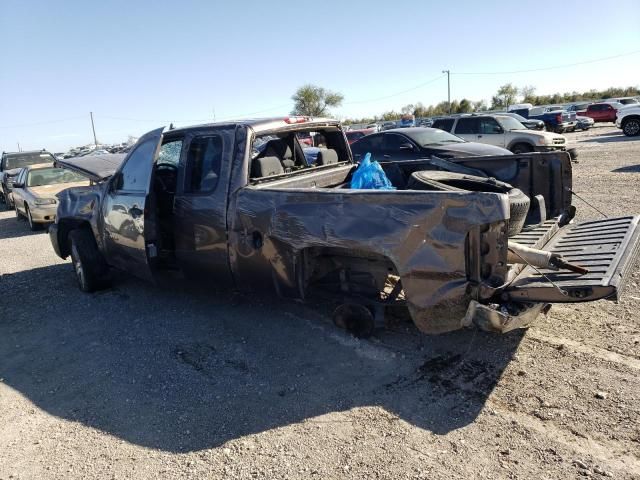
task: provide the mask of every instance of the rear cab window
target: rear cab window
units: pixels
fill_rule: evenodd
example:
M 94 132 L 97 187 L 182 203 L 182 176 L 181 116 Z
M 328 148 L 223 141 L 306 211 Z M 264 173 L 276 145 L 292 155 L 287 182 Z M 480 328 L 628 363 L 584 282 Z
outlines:
M 267 132 L 257 135 L 252 142 L 251 153 L 250 179 L 255 182 L 266 178 L 294 173 L 299 171 L 336 164 L 342 164 L 350 160 L 348 145 L 343 132 L 338 127 L 316 128 L 309 127 L 294 130 Z M 312 138 L 312 146 L 310 146 L 306 138 Z

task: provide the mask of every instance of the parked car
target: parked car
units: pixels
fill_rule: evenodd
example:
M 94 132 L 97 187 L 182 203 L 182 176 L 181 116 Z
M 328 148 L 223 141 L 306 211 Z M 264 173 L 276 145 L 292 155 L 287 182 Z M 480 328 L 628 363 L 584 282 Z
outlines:
M 395 128 L 397 128 L 398 124 L 398 122 L 394 121 L 383 121 L 381 125 L 380 131 L 383 131 Z
M 524 125 L 514 118 L 505 114 L 481 115 L 472 114 L 463 116 L 439 120 L 433 123 L 435 128 L 441 128 L 467 141 L 487 144 L 505 148 L 514 153 L 558 151 L 565 151 L 567 144 L 564 136 L 550 132 L 528 130 Z
M 0 161 L 0 201 L 6 204 L 9 209 L 13 209 L 13 204 L 10 195 L 12 189 L 12 185 L 21 168 L 30 165 L 54 161 L 55 159 L 51 154 L 45 150 L 38 151 L 16 152 L 4 152 Z
M 92 186 L 60 191 L 56 222 L 48 229 L 52 245 L 59 257 L 70 257 L 81 290 L 90 291 L 108 286 L 110 266 L 147 279 L 160 278 L 166 270 L 183 272 L 184 277 L 250 292 L 272 292 L 286 298 L 327 299 L 338 304 L 333 321 L 357 335 L 365 336 L 383 322 L 385 309 L 404 309 L 423 333 L 438 333 L 476 324 L 489 330 L 503 332 L 527 326 L 553 302 L 583 302 L 601 299 L 617 300 L 638 255 L 638 217 L 609 218 L 596 222 L 572 223 L 571 164 L 566 152 L 457 158 L 452 161 L 428 158 L 409 162 L 385 162 L 382 167 L 396 189 L 374 190 L 349 188 L 358 167 L 355 163 L 338 120 L 296 117 L 219 123 L 171 130 L 156 129 L 143 136 L 120 164 L 98 156 L 62 160 L 59 164 L 91 176 Z M 297 131 L 319 132 L 326 138 L 327 148 L 318 154 L 316 165 L 308 165 L 295 136 Z M 401 135 L 448 136 L 445 132 L 419 128 L 400 130 Z M 522 243 L 543 253 L 524 262 Z M 584 278 L 585 269 L 566 259 L 598 266 Z M 266 141 L 267 145 L 256 156 L 253 143 Z M 525 223 L 529 228 L 522 235 L 518 232 Z M 617 242 L 609 240 L 614 230 Z
M 525 118 L 539 120 L 543 121 L 547 130 L 556 133 L 562 133 L 575 130 L 576 122 L 571 120 L 571 114 L 564 110 L 551 110 L 546 107 L 534 107 L 532 108 L 527 108 L 512 110 L 513 113 L 517 113 Z
M 89 179 L 76 172 L 54 167 L 53 163 L 44 163 L 23 167 L 14 181 L 11 195 L 17 219 L 26 218 L 32 231 L 39 230 L 43 225 L 54 222 L 57 206 L 57 200 L 55 195 L 64 189 L 71 187 L 89 186 Z
M 433 155 L 443 158 L 459 158 L 472 156 L 495 155 L 510 155 L 509 151 L 499 147 L 478 143 L 470 142 L 436 128 L 417 127 L 406 129 L 394 129 L 379 133 L 366 136 L 350 145 L 356 161 L 360 161 L 366 153 L 371 153 L 372 160 L 383 161 L 399 161 L 414 160 L 422 158 L 427 158 Z
M 301 132 L 297 134 L 298 138 L 298 141 L 302 144 L 310 147 L 314 146 L 314 142 L 313 138 L 309 132 Z
M 575 112 L 577 116 L 578 115 L 584 115 L 589 105 L 590 105 L 594 102 L 579 102 L 581 103 L 576 103 L 567 105 L 566 109 L 568 110 L 566 111 Z
M 588 106 L 586 111 L 584 115 L 593 119 L 595 123 L 610 122 L 616 122 L 616 118 L 617 110 L 622 107 L 622 104 L 614 102 L 610 103 L 606 103 L 595 103 Z
M 529 119 L 525 118 L 518 114 L 514 112 L 494 112 L 498 114 L 509 116 L 515 119 L 524 125 L 527 129 L 534 130 L 545 130 L 545 125 L 542 120 L 533 119 Z
M 415 116 L 411 114 L 403 114 L 398 124 L 398 128 L 405 128 L 412 127 L 416 126 L 415 121 Z
M 617 110 L 617 115 L 615 124 L 619 128 L 621 128 L 626 136 L 635 136 L 640 135 L 640 104 L 629 104 Z
M 593 126 L 595 122 L 594 121 L 591 117 L 580 115 L 576 115 L 576 130 L 581 130 L 585 131 L 589 129 Z
M 602 102 L 611 103 L 619 103 L 623 105 L 635 105 L 640 103 L 640 101 L 635 97 L 619 97 L 617 98 L 611 98 L 602 100 Z

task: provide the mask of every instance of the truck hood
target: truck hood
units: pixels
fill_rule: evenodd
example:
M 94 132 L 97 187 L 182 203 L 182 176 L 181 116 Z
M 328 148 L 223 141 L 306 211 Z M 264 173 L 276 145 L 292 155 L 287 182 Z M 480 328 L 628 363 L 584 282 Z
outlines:
M 493 155 L 512 155 L 512 152 L 506 149 L 496 146 L 471 142 L 463 142 L 437 146 L 432 146 L 426 147 L 430 150 L 438 151 L 438 155 L 444 155 L 452 157 L 490 156 Z
M 552 132 L 539 131 L 523 130 L 513 130 L 510 132 L 514 134 L 521 133 L 525 135 L 533 140 L 538 144 L 538 139 L 543 138 L 549 143 L 552 143 L 554 138 L 564 138 L 563 136 Z
M 82 181 L 84 182 L 61 183 L 59 184 L 45 185 L 33 187 L 27 187 L 33 195 L 40 198 L 54 198 L 56 194 L 68 188 L 86 186 L 90 185 L 88 181 Z
M 103 181 L 112 176 L 118 169 L 126 156 L 125 154 L 106 154 L 104 155 L 94 155 L 82 157 L 75 157 L 62 160 L 56 160 L 54 165 L 59 166 L 78 172 L 94 181 Z

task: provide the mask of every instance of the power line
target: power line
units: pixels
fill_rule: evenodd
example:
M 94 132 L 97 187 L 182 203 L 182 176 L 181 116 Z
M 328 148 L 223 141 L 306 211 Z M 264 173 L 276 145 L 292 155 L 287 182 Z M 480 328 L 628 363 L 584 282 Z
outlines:
M 0 126 L 0 128 L 12 128 L 25 127 L 41 125 L 52 124 L 57 123 L 61 123 L 72 120 L 82 119 L 86 118 L 83 114 L 82 116 L 70 117 L 62 119 L 53 120 L 38 122 L 21 124 L 11 125 Z
M 640 53 L 640 50 L 636 50 L 631 52 L 595 59 L 567 64 L 531 69 L 507 71 L 485 72 L 450 72 L 454 75 L 497 75 L 512 74 L 527 73 L 572 67 L 600 62 L 632 55 Z
M 377 98 L 365 100 L 361 100 L 348 102 L 345 102 L 344 105 L 358 104 L 374 102 L 390 98 L 412 91 L 419 89 L 436 81 L 446 76 L 442 74 L 434 78 L 416 86 L 393 94 Z

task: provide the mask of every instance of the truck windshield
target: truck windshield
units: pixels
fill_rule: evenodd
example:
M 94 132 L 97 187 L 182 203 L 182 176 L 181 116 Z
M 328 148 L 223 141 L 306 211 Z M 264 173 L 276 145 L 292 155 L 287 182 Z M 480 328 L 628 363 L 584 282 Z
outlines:
M 526 130 L 526 128 L 521 122 L 514 118 L 507 116 L 503 117 L 499 117 L 498 121 L 501 125 L 505 131 L 520 130 Z
M 34 187 L 46 185 L 50 185 L 67 183 L 80 182 L 87 179 L 83 176 L 73 171 L 52 167 L 50 168 L 42 168 L 31 170 L 28 175 L 27 182 L 27 187 Z
M 6 170 L 14 169 L 41 163 L 49 163 L 55 160 L 51 154 L 40 152 L 30 152 L 28 153 L 14 153 L 5 155 L 3 168 Z

